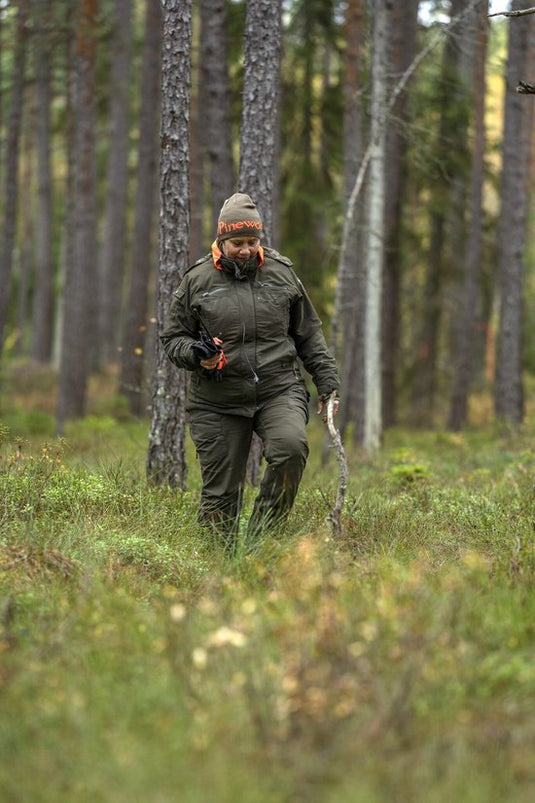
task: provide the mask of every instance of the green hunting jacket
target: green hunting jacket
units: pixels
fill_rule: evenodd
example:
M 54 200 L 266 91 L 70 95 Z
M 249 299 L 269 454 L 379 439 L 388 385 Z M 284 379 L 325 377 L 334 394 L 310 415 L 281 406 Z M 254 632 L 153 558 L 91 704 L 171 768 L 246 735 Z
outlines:
M 326 344 L 320 320 L 301 282 L 293 270 L 291 260 L 266 247 L 259 250 L 258 265 L 239 276 L 221 261 L 221 254 L 215 242 L 211 252 L 187 270 L 174 296 L 166 326 L 161 339 L 167 355 L 175 365 L 193 372 L 188 393 L 188 409 L 206 409 L 233 414 L 251 416 L 268 400 L 297 386 L 305 389 L 298 358 L 315 383 L 319 396 L 324 397 L 340 386 L 335 361 Z M 211 337 L 219 337 L 227 360 L 220 383 L 210 380 L 193 355 L 192 345 L 199 338 L 202 329 Z

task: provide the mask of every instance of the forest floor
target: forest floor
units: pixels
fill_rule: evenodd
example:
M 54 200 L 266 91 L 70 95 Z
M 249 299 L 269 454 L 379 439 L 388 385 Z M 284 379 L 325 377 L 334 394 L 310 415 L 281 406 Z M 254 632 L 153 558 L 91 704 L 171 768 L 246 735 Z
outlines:
M 147 486 L 144 475 L 148 422 L 131 421 L 104 376 L 92 388 L 89 416 L 69 425 L 61 441 L 53 436 L 53 376 L 21 367 L 4 374 L 0 402 L 0 783 L 0 800 L 39 803 L 371 803 L 398 801 L 414 803 L 528 803 L 535 796 L 535 416 L 519 432 L 505 436 L 489 423 L 458 434 L 398 429 L 387 432 L 382 452 L 373 460 L 349 447 L 350 479 L 341 537 L 335 540 L 326 519 L 337 495 L 336 459 L 321 467 L 323 432 L 317 421 L 311 425 L 312 456 L 294 511 L 284 528 L 230 556 L 195 523 L 200 476 L 191 450 L 189 490 L 181 492 Z

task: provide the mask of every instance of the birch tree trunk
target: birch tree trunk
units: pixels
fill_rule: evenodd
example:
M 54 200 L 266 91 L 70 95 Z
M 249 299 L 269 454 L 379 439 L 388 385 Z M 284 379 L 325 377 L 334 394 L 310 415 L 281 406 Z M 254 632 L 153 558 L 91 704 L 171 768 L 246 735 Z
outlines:
M 158 123 L 160 116 L 160 88 L 161 72 L 162 16 L 160 0 L 146 0 L 145 25 L 145 38 L 143 57 L 137 174 L 131 256 L 130 280 L 122 339 L 120 393 L 127 398 L 131 412 L 139 417 L 146 412 L 147 395 L 144 391 L 143 373 L 144 369 L 144 356 L 148 323 L 147 319 L 148 305 L 148 289 L 153 257 L 153 231 L 157 208 L 157 172 L 159 163 L 158 144 Z
M 113 16 L 114 20 L 110 84 L 110 116 L 106 197 L 104 219 L 104 236 L 99 271 L 98 333 L 96 358 L 97 364 L 117 361 L 122 289 L 126 248 L 126 223 L 128 180 L 129 128 L 130 117 L 131 31 L 131 0 L 114 0 Z
M 186 372 L 172 365 L 162 347 L 159 339 L 171 304 L 172 296 L 188 263 L 189 220 L 189 136 L 190 108 L 189 104 L 192 0 L 163 0 L 162 95 L 161 115 L 160 244 L 160 258 L 157 294 L 157 318 L 155 372 L 152 390 L 152 410 L 147 463 L 147 473 L 149 481 L 181 488 L 186 486 L 187 470 L 185 453 L 186 433 L 185 407 L 186 393 Z
M 0 357 L 3 353 L 5 331 L 8 319 L 13 263 L 13 256 L 16 232 L 18 197 L 18 175 L 21 125 L 26 57 L 28 7 L 27 0 L 17 0 L 17 20 L 15 37 L 11 101 L 5 150 L 4 207 L 0 259 Z
M 533 116 L 533 106 L 529 99 L 515 91 L 519 77 L 533 75 L 535 50 L 535 17 L 531 15 L 518 19 L 512 18 L 509 22 L 509 41 L 506 74 L 505 119 L 499 231 L 500 312 L 497 344 L 494 403 L 497 417 L 516 428 L 522 421 L 524 414 L 524 398 L 522 374 L 522 339 L 523 321 L 522 296 L 523 292 L 530 182 L 531 139 Z M 522 9 L 525 4 L 520 0 L 513 0 L 512 10 Z
M 51 17 L 49 9 L 49 0 L 40 0 L 35 4 L 38 28 L 35 37 L 35 95 L 36 99 L 35 132 L 35 144 L 37 160 L 37 204 L 36 225 L 35 286 L 32 311 L 31 342 L 31 357 L 40 362 L 47 362 L 51 359 L 54 325 L 54 301 L 53 292 L 54 270 L 52 241 L 53 243 L 53 193 L 51 163 L 51 74 L 49 32 Z
M 95 311 L 93 301 L 98 276 L 95 263 L 96 241 L 96 176 L 95 125 L 96 119 L 95 90 L 96 34 L 98 6 L 96 0 L 79 0 L 77 26 L 75 75 L 74 188 L 72 223 L 74 228 L 73 259 L 67 263 L 63 303 L 60 367 L 57 412 L 57 424 L 60 433 L 67 419 L 84 416 L 87 386 L 89 371 L 89 352 L 91 340 L 95 332 Z
M 275 157 L 277 152 L 279 113 L 281 38 L 281 23 L 282 7 L 281 0 L 248 0 L 247 5 L 245 29 L 245 68 L 242 112 L 238 190 L 249 194 L 256 203 L 263 221 L 265 243 L 270 244 L 272 225 L 273 193 L 277 186 Z M 254 437 L 247 467 L 247 480 L 256 486 L 259 480 L 261 457 L 261 441 Z
M 373 17 L 371 124 L 371 146 L 369 170 L 368 201 L 369 212 L 367 238 L 368 267 L 366 279 L 364 377 L 365 385 L 363 447 L 372 454 L 379 449 L 382 437 L 381 370 L 381 323 L 382 277 L 384 249 L 385 171 L 385 131 L 388 33 L 391 10 L 388 0 L 379 0 L 374 4 Z

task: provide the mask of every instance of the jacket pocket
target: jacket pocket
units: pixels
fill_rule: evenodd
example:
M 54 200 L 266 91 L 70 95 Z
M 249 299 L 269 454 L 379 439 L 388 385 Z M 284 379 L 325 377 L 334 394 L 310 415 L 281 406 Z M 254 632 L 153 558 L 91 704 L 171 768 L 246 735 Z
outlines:
M 310 412 L 309 407 L 310 395 L 305 386 L 303 385 L 293 386 L 288 392 L 289 400 L 290 404 L 298 407 L 304 414 L 306 423 L 309 423 L 309 414 Z
M 270 337 L 274 334 L 286 335 L 289 329 L 290 317 L 290 295 L 286 287 L 268 282 L 257 282 L 255 288 L 255 310 L 258 333 L 261 337 Z

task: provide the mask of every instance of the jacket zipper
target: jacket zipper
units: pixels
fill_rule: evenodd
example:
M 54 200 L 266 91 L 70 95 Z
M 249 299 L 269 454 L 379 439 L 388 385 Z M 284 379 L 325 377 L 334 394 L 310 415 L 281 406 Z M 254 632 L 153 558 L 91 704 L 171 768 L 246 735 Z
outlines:
M 251 372 L 254 383 L 258 383 L 259 378 L 253 365 L 247 353 L 247 348 L 245 340 L 246 332 L 245 315 L 242 315 L 244 308 L 241 302 L 240 294 L 243 284 L 236 282 L 235 287 L 240 315 L 242 319 L 241 344 L 246 364 Z M 254 296 L 253 298 L 253 323 L 255 327 L 254 331 L 256 331 L 256 322 L 254 302 Z M 255 365 L 256 363 L 256 336 L 254 340 L 255 356 Z M 256 390 L 255 392 L 255 398 L 256 396 Z
M 254 275 L 248 278 L 248 282 L 251 295 L 253 318 L 254 346 L 254 366 L 250 366 L 253 372 L 253 378 L 255 383 L 259 383 L 259 378 L 256 371 L 257 361 L 257 339 L 256 316 L 256 309 L 253 286 L 253 283 L 255 279 Z M 255 390 L 255 396 L 257 395 Z

